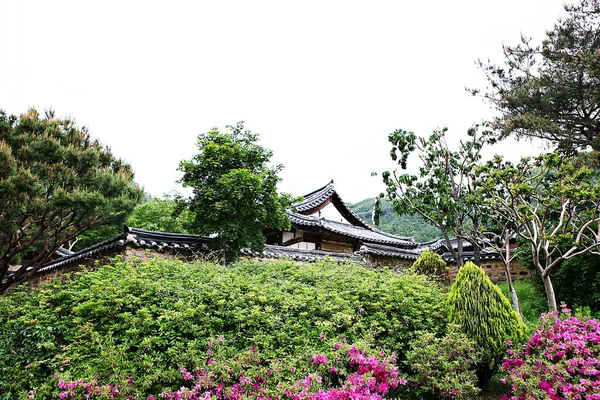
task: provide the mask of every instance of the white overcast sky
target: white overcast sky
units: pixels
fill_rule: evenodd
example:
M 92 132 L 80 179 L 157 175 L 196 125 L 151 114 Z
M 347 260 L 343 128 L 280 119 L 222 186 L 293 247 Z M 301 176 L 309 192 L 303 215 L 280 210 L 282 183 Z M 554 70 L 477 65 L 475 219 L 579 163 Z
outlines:
M 563 12 L 562 0 L 296 1 L 58 1 L 0 0 L 0 108 L 17 115 L 32 107 L 42 110 L 52 107 L 59 116 L 72 116 L 135 168 L 137 182 L 156 197 L 177 188 L 178 162 L 194 155 L 196 134 L 244 120 L 248 129 L 261 134 L 261 143 L 274 151 L 274 162 L 285 164 L 280 189 L 301 196 L 333 179 L 344 200 L 352 202 L 377 195 L 383 188 L 379 178 L 370 177 L 371 172 L 392 168 L 386 135 L 399 127 L 425 136 L 438 127 L 448 126 L 452 142 L 474 123 L 493 115 L 487 105 L 465 92 L 464 86 L 483 87 L 485 79 L 474 63 L 478 58 L 502 61 L 502 43 L 517 44 L 521 32 L 540 40 Z M 493 151 L 514 157 L 540 150 L 527 142 L 502 144 Z

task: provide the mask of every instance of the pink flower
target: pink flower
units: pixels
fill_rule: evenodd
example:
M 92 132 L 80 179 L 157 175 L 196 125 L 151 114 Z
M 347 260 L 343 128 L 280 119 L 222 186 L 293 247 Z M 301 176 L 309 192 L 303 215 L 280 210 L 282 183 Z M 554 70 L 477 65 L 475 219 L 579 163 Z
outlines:
M 320 354 L 316 354 L 312 356 L 312 363 L 316 365 L 324 365 L 327 363 L 328 359 L 326 356 Z

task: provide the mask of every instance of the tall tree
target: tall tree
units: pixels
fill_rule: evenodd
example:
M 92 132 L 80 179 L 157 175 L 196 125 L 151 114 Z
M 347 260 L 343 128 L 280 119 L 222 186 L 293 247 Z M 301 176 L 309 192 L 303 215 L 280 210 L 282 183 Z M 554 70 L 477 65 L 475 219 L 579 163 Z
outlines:
M 278 194 L 276 185 L 280 180 L 278 174 L 282 169 L 282 165 L 268 166 L 272 156 L 272 151 L 257 144 L 258 135 L 244 128 L 243 122 L 239 122 L 236 126 L 227 126 L 228 132 L 222 133 L 215 128 L 198 136 L 197 145 L 199 152 L 190 160 L 185 160 L 180 163 L 180 170 L 184 172 L 181 181 L 185 187 L 193 187 L 193 196 L 188 199 L 187 203 L 194 217 L 194 229 L 197 233 L 207 235 L 216 234 L 215 243 L 223 252 L 227 262 L 233 261 L 238 257 L 240 249 L 246 247 L 258 251 L 264 249 L 265 239 L 263 233 L 264 228 L 289 229 L 290 223 L 285 211 L 292 201 L 291 196 Z
M 110 150 L 91 138 L 86 128 L 77 127 L 73 120 L 56 118 L 51 111 L 42 116 L 32 108 L 25 114 L 18 117 L 0 111 L 0 283 L 0 293 L 13 283 L 34 275 L 42 264 L 47 261 L 57 249 L 91 227 L 116 221 L 124 221 L 140 198 L 141 192 L 133 182 L 133 173 L 130 166 L 112 155 Z M 21 257 L 21 266 L 9 277 L 9 265 Z
M 383 180 L 387 187 L 385 196 L 390 201 L 394 211 L 400 215 L 409 214 L 417 214 L 441 231 L 446 244 L 458 266 L 462 266 L 464 262 L 463 247 L 463 240 L 471 242 L 475 250 L 476 262 L 479 255 L 479 245 L 478 234 L 482 218 L 469 200 L 469 194 L 473 187 L 473 170 L 481 158 L 481 151 L 485 144 L 494 142 L 493 133 L 483 127 L 475 126 L 468 130 L 468 140 L 460 142 L 459 148 L 454 151 L 450 149 L 446 141 L 446 128 L 435 131 L 427 138 L 419 138 L 412 132 L 397 130 L 389 135 L 389 140 L 392 145 L 391 157 L 403 170 L 407 169 L 408 156 L 419 150 L 420 165 L 418 174 L 414 175 L 395 171 L 386 171 L 382 173 Z M 451 241 L 452 236 L 459 238 L 456 250 Z
M 516 165 L 505 161 L 499 156 L 477 169 L 477 184 L 476 193 L 487 213 L 497 221 L 504 221 L 514 226 L 521 239 L 529 245 L 535 268 L 542 278 L 550 311 L 557 311 L 557 303 L 551 279 L 550 273 L 558 268 L 567 260 L 582 254 L 593 252 L 600 255 L 600 188 L 594 180 L 590 179 L 592 172 L 587 166 L 576 166 L 571 159 L 562 157 L 557 153 L 551 153 L 532 158 L 524 158 Z
M 520 45 L 504 47 L 505 60 L 502 65 L 479 62 L 487 77 L 489 86 L 482 94 L 501 114 L 494 122 L 503 136 L 512 135 L 528 138 L 539 138 L 548 140 L 563 152 L 572 153 L 589 148 L 600 152 L 600 0 L 581 0 L 578 4 L 565 6 L 568 16 L 558 21 L 540 45 L 533 44 L 530 38 L 522 37 Z M 481 90 L 470 90 L 474 94 L 479 94 Z

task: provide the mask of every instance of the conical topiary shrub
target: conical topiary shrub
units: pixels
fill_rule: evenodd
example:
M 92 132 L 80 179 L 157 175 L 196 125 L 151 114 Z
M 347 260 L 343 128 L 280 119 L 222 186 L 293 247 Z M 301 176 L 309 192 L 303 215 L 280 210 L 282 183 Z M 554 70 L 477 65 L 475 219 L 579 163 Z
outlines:
M 436 253 L 428 249 L 423 251 L 416 261 L 412 265 L 410 269 L 416 273 L 429 276 L 439 280 L 443 280 L 447 274 L 448 268 L 445 261 Z
M 508 341 L 520 341 L 525 339 L 526 328 L 501 290 L 491 281 L 482 268 L 468 261 L 459 271 L 455 282 L 450 290 L 448 298 L 448 314 L 449 322 L 459 325 L 462 331 L 475 342 L 482 355 L 478 368 L 478 376 L 480 385 L 485 385 L 496 370 L 498 364 L 505 354 Z

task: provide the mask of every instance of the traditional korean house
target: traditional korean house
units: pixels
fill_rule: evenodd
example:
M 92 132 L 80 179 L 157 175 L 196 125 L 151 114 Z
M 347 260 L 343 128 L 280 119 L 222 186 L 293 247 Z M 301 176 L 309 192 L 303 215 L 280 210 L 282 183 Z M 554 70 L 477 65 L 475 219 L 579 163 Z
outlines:
M 289 231 L 265 230 L 266 244 L 264 251 L 256 252 L 246 249 L 241 250 L 241 256 L 257 258 L 284 259 L 311 262 L 326 258 L 342 262 L 364 263 L 374 266 L 409 267 L 426 248 L 435 251 L 451 266 L 450 277 L 457 272 L 445 240 L 438 240 L 425 243 L 416 243 L 413 238 L 394 235 L 384 232 L 369 224 L 349 208 L 340 197 L 332 182 L 306 195 L 287 212 L 292 227 Z M 193 258 L 203 253 L 208 255 L 213 238 L 186 234 L 149 231 L 125 226 L 122 234 L 76 252 L 70 252 L 60 248 L 56 258 L 40 268 L 40 275 L 74 269 L 81 265 L 108 259 L 117 254 L 121 254 L 126 258 Z M 482 266 L 494 281 L 505 279 L 499 253 L 481 251 Z M 525 268 L 513 269 L 516 278 L 530 275 Z M 472 249 L 464 242 L 466 260 L 473 257 Z M 453 239 L 452 246 L 457 247 L 457 240 Z
M 336 253 L 356 254 L 367 258 L 371 261 L 375 261 L 399 263 L 412 263 L 419 255 L 422 250 L 413 238 L 393 235 L 382 231 L 369 224 L 349 208 L 339 195 L 332 181 L 326 185 L 306 195 L 287 212 L 292 228 L 288 231 L 269 230 L 265 231 L 267 245 L 311 251 L 322 251 Z M 322 215 L 326 207 L 335 209 L 336 219 L 326 218 Z

